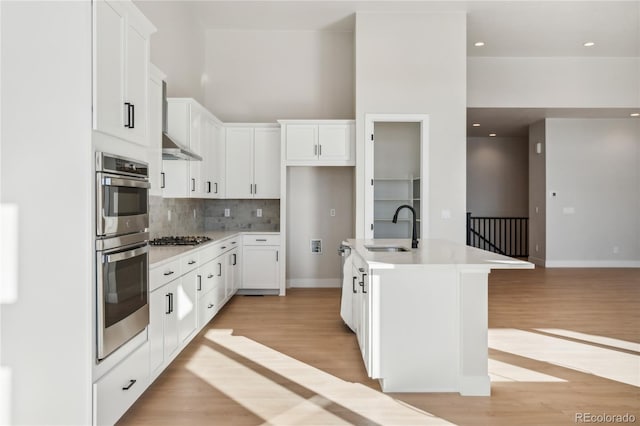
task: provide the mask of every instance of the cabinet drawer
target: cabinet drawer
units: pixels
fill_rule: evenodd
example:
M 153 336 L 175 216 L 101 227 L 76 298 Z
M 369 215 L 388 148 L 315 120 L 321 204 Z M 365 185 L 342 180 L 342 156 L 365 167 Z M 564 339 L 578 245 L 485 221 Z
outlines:
M 181 262 L 179 258 L 173 261 L 154 268 L 150 270 L 150 287 L 149 291 L 153 291 L 158 288 L 159 288 L 173 280 L 177 278 L 181 275 Z
M 138 398 L 147 387 L 149 379 L 149 347 L 147 342 L 139 348 L 98 381 L 94 385 L 94 420 L 97 425 L 113 425 Z
M 218 302 L 218 291 L 217 286 L 201 297 L 199 301 L 198 316 L 199 320 L 197 325 L 201 328 L 205 326 L 214 316 L 219 309 Z
M 244 235 L 242 242 L 243 246 L 269 245 L 270 246 L 276 245 L 280 245 L 280 235 L 268 234 L 263 235 L 257 234 L 252 235 Z
M 200 266 L 200 253 L 196 251 L 194 252 L 190 252 L 183 254 L 180 260 L 181 264 L 181 270 L 182 274 L 187 273 L 196 268 Z

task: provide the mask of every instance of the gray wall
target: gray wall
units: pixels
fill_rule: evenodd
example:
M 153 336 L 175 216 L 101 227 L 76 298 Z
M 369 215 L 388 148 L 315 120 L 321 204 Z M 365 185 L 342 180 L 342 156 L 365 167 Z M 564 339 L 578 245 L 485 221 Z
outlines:
M 547 181 L 546 266 L 640 266 L 640 119 L 546 119 L 546 171 Z
M 207 82 L 205 106 L 224 122 L 272 122 L 278 119 L 352 119 L 354 115 L 354 59 L 353 32 L 307 31 L 266 31 L 210 30 L 206 34 L 206 76 Z
M 545 121 L 543 120 L 532 124 L 529 128 L 529 229 L 529 260 L 539 265 L 543 266 L 546 258 L 546 159 L 546 140 Z M 536 144 L 541 143 L 541 151 L 539 155 L 536 151 Z
M 467 139 L 467 211 L 476 216 L 528 217 L 529 213 L 528 208 L 528 191 L 528 138 L 488 137 L 472 137 Z
M 134 0 L 135 4 L 142 12 L 159 30 L 151 36 L 151 62 L 167 75 L 167 89 L 169 97 L 192 97 L 204 105 L 204 86 L 207 81 L 203 78 L 204 68 L 205 33 L 189 2 L 179 1 L 152 1 Z
M 430 238 L 442 238 L 465 243 L 466 191 L 466 14 L 454 13 L 356 13 L 356 100 L 357 188 L 364 188 L 364 122 L 366 113 L 400 113 L 429 114 L 428 187 L 428 226 Z M 365 230 L 364 190 L 357 192 L 356 234 L 363 237 Z M 443 209 L 451 212 L 451 218 L 443 218 Z
M 340 267 L 340 259 L 337 255 L 337 249 L 341 240 L 354 237 L 354 212 L 353 207 L 354 167 L 288 167 L 287 186 L 287 283 L 292 286 L 326 286 L 337 285 L 341 274 Z M 309 240 L 313 238 L 322 239 L 323 249 L 322 254 L 311 254 Z M 330 209 L 335 209 L 336 215 L 330 216 Z

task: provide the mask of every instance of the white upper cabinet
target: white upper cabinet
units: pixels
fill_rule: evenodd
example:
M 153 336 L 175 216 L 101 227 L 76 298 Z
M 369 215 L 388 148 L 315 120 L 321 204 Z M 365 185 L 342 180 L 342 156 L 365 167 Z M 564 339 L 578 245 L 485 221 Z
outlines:
M 235 125 L 226 127 L 226 198 L 235 199 L 257 198 L 270 199 L 280 199 L 280 130 L 277 125 Z
M 150 67 L 149 94 L 149 156 L 148 160 L 149 164 L 150 195 L 155 196 L 161 196 L 164 183 L 164 178 L 162 174 L 162 82 L 165 76 L 159 69 L 152 65 Z
M 209 198 L 216 199 L 225 197 L 225 138 L 224 129 L 221 123 L 216 121 L 210 117 L 206 117 L 203 121 L 203 134 L 205 137 L 202 142 L 203 170 L 202 174 L 204 198 Z
M 127 1 L 118 1 L 96 0 L 94 6 L 93 84 L 94 88 L 93 105 L 93 124 L 94 130 L 145 146 L 149 144 L 148 125 L 149 37 L 156 29 L 132 3 Z
M 325 166 L 348 166 L 355 165 L 355 136 L 353 120 L 279 120 L 282 126 L 282 147 L 285 151 L 286 165 Z

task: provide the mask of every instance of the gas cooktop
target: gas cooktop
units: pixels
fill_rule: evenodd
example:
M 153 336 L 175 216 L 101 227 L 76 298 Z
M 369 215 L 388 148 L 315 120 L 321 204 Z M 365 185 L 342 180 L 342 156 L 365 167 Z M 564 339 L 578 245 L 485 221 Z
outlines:
M 168 236 L 152 239 L 154 240 L 149 241 L 150 245 L 159 246 L 172 246 L 193 245 L 197 245 L 211 240 L 211 238 L 206 236 Z

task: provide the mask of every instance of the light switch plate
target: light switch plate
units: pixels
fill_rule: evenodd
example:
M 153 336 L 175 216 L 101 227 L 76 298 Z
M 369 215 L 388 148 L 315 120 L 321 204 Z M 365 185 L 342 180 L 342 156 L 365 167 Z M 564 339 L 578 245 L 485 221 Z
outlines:
M 225 208 L 224 211 L 224 215 L 225 217 L 229 217 L 230 215 L 230 210 L 229 208 Z
M 259 207 L 256 211 L 256 216 L 258 217 L 262 217 L 262 209 L 260 208 Z
M 322 240 L 320 239 L 311 239 L 310 242 L 311 253 L 314 254 L 322 254 Z

